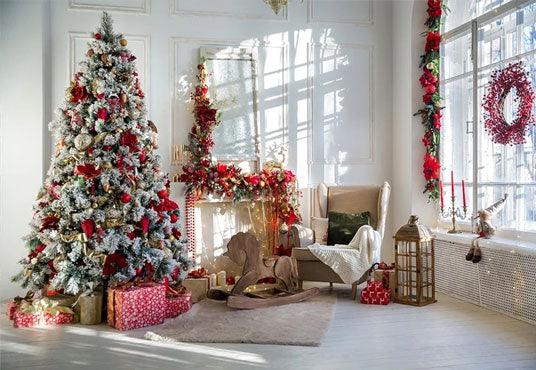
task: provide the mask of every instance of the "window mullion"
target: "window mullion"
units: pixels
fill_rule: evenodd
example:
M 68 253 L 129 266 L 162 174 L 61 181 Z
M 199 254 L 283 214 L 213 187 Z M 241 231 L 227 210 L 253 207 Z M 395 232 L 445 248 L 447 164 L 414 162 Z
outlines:
M 478 126 L 479 119 L 478 102 L 478 57 L 479 53 L 478 46 L 478 24 L 477 20 L 473 20 L 471 24 L 471 53 L 473 68 L 473 79 L 472 83 L 473 93 L 472 109 L 473 125 L 473 171 L 472 175 L 473 179 L 473 205 L 473 214 L 476 214 L 478 207 L 478 166 L 479 160 L 478 155 L 479 151 L 478 144 L 479 137 Z

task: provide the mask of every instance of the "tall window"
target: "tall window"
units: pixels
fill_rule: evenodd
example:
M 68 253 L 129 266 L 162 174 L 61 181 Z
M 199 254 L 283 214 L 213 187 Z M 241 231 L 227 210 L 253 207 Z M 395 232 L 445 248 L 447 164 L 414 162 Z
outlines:
M 470 211 L 486 207 L 508 192 L 509 196 L 506 208 L 498 216 L 494 223 L 505 229 L 536 232 L 536 127 L 532 126 L 527 136 L 526 145 L 506 146 L 492 143 L 488 134 L 484 129 L 481 105 L 488 81 L 492 71 L 514 61 L 523 60 L 527 66 L 533 85 L 536 91 L 536 0 L 450 0 L 446 2 L 450 10 L 443 28 L 444 41 L 441 52 L 441 90 L 445 99 L 444 103 L 441 151 L 442 169 L 445 189 L 450 189 L 450 170 L 455 172 L 455 191 L 461 200 L 461 179 L 465 179 L 468 206 Z M 517 108 L 511 92 L 505 104 L 505 118 L 511 122 Z

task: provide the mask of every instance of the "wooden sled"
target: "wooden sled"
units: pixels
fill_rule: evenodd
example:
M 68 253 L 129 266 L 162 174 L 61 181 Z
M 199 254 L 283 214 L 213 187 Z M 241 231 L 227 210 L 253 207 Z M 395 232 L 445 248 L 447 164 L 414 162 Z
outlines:
M 320 292 L 319 288 L 314 288 L 308 289 L 300 292 L 292 293 L 282 290 L 276 289 L 259 293 L 249 293 L 245 295 L 230 295 L 227 299 L 227 306 L 232 308 L 244 310 L 277 306 L 300 302 L 311 298 L 318 295 Z

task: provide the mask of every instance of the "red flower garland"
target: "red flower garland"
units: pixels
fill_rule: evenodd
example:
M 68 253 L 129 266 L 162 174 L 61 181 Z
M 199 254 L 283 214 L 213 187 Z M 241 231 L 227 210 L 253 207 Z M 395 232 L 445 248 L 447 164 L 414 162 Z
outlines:
M 497 144 L 510 145 L 524 144 L 526 131 L 530 124 L 534 123 L 534 118 L 532 114 L 532 109 L 535 95 L 527 72 L 526 72 L 524 63 L 520 61 L 515 63 L 510 64 L 503 69 L 494 71 L 491 76 L 483 103 L 485 126 L 486 130 L 491 136 L 492 141 Z M 516 94 L 514 101 L 518 102 L 518 108 L 516 117 L 511 124 L 507 123 L 503 113 L 505 99 L 513 87 L 515 88 Z
M 240 168 L 232 164 L 218 163 L 213 161 L 211 153 L 214 143 L 212 135 L 214 130 L 220 123 L 220 114 L 208 96 L 208 87 L 205 82 L 207 74 L 204 64 L 198 64 L 198 84 L 192 94 L 194 119 L 194 124 L 189 135 L 189 150 L 191 154 L 191 163 L 184 166 L 181 180 L 187 184 L 187 193 L 199 195 L 204 194 L 212 194 L 229 197 L 236 201 L 243 199 L 269 199 L 273 200 L 274 212 L 277 216 L 278 220 L 290 225 L 300 219 L 296 176 L 292 171 L 279 168 L 264 169 L 259 173 L 243 174 Z
M 421 56 L 421 66 L 423 73 L 419 79 L 420 84 L 423 90 L 423 103 L 426 105 L 415 114 L 421 116 L 425 132 L 422 141 L 426 151 L 423 162 L 423 174 L 426 181 L 426 185 L 424 191 L 428 195 L 429 199 L 434 201 L 438 199 L 439 195 L 439 184 L 440 170 L 439 151 L 441 120 L 441 97 L 439 93 L 439 64 L 440 58 L 439 51 L 441 40 L 440 29 L 441 17 L 446 8 L 444 6 L 442 0 L 428 0 L 428 17 L 425 24 L 427 26 L 425 48 L 425 54 Z

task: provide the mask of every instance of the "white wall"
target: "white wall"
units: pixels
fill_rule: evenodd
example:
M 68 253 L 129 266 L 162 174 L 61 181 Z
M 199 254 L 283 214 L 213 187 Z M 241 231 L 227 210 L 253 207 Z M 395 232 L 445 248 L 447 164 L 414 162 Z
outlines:
M 87 39 L 98 23 L 103 7 L 112 13 L 116 29 L 124 33 L 138 59 L 138 67 L 146 93 L 151 119 L 156 122 L 160 135 L 160 150 L 167 168 L 175 171 L 170 162 L 172 145 L 186 143 L 191 123 L 190 106 L 186 99 L 193 80 L 199 46 L 211 45 L 252 46 L 258 52 L 259 106 L 262 127 L 278 138 L 271 141 L 287 148 L 288 167 L 297 171 L 301 188 L 313 186 L 322 181 L 340 184 L 381 184 L 384 180 L 393 181 L 393 166 L 399 173 L 399 152 L 393 152 L 393 73 L 397 73 L 393 57 L 393 39 L 400 36 L 393 28 L 393 2 L 380 0 L 322 0 L 290 1 L 288 11 L 276 16 L 262 0 L 58 0 L 49 2 L 43 1 L 2 2 L 3 23 L 11 36 L 2 38 L 2 49 L 9 57 L 3 66 L 2 85 L 11 87 L 2 91 L 2 103 L 10 106 L 3 114 L 3 124 L 17 129 L 6 136 L 9 146 L 4 145 L 2 153 L 9 153 L 9 162 L 2 155 L 2 217 L 4 230 L 1 239 L 3 272 L 15 272 L 15 260 L 24 253 L 23 243 L 19 239 L 27 230 L 31 206 L 47 166 L 51 143 L 49 133 L 43 134 L 44 121 L 51 119 L 51 111 L 62 101 L 71 76 L 85 52 Z M 383 254 L 384 260 L 392 259 L 392 222 L 388 222 Z M 393 187 L 393 202 L 397 201 L 399 188 L 410 193 L 408 183 L 400 182 Z M 15 289 L 3 276 L 0 283 L 10 296 Z M 399 208 L 402 215 L 410 206 L 407 197 Z M 403 129 L 395 135 L 407 135 L 411 132 Z M 395 149 L 410 155 L 406 147 Z M 307 190 L 303 205 L 307 208 Z M 21 146 L 23 136 L 26 147 Z M 24 151 L 24 156 L 14 155 Z M 394 95 L 399 98 L 408 94 Z
M 43 36 L 46 25 L 46 3 L 39 1 L 0 1 L 0 51 L 2 58 L 0 70 L 0 146 L 0 299 L 19 293 L 19 289 L 8 281 L 18 270 L 17 261 L 27 254 L 21 237 L 29 231 L 28 224 L 30 220 L 33 206 L 43 175 L 43 145 L 45 121 L 44 116 L 46 110 L 43 97 L 47 94 L 43 76 L 44 61 L 43 54 L 45 40 Z
M 394 0 L 393 5 L 393 33 L 393 172 L 393 213 L 392 222 L 394 231 L 407 222 L 409 215 L 414 214 L 419 215 L 422 222 L 432 226 L 436 224 L 436 215 L 434 206 L 428 202 L 427 196 L 422 193 L 425 183 L 422 171 L 424 148 L 421 141 L 424 131 L 419 116 L 412 115 L 422 107 L 422 92 L 418 81 L 421 71 L 419 67 L 420 57 L 424 49 L 424 38 L 420 35 L 425 29 L 424 23 L 426 18 L 426 1 Z

